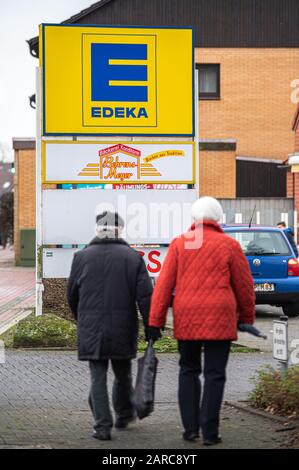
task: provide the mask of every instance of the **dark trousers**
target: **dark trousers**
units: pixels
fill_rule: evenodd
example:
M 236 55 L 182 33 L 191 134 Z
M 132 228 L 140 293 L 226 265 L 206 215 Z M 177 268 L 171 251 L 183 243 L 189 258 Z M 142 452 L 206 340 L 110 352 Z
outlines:
M 230 350 L 230 341 L 179 341 L 180 362 L 179 383 L 179 404 L 182 422 L 186 432 L 199 432 L 200 427 L 201 428 L 204 439 L 214 440 L 218 435 L 220 407 L 222 402 L 226 377 L 225 372 Z M 204 387 L 202 401 L 201 400 L 201 383 L 199 377 L 202 371 L 201 362 L 201 358 L 202 346 L 204 350 Z
M 109 431 L 113 425 L 113 420 L 109 404 L 109 399 L 107 385 L 107 375 L 109 360 L 98 360 L 96 361 L 89 361 L 89 365 L 91 374 L 91 385 L 89 397 L 89 403 L 95 422 L 94 429 L 97 431 L 102 430 Z M 112 404 L 117 418 L 126 420 L 134 415 L 132 378 L 131 369 L 131 360 L 111 360 L 113 372 L 115 377 L 114 380 L 112 394 Z

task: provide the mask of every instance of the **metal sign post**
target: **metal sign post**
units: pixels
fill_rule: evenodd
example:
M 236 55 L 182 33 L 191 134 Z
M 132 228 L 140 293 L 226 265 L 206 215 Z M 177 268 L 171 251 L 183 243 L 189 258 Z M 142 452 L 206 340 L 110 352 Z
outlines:
M 41 150 L 42 146 L 41 143 L 42 121 L 42 97 L 41 95 L 42 91 L 41 81 L 42 83 L 41 69 L 36 67 L 36 312 L 36 316 L 42 315 L 43 300 L 42 299 L 43 286 L 42 263 L 42 186 L 42 154 Z
M 194 102 L 195 124 L 195 133 L 194 137 L 195 149 L 195 183 L 194 188 L 196 189 L 197 197 L 199 197 L 200 187 L 199 181 L 200 177 L 200 157 L 199 146 L 200 136 L 199 131 L 200 133 L 199 124 L 199 108 L 198 104 L 199 88 L 199 79 L 198 75 L 195 69 L 194 92 Z
M 279 361 L 280 365 L 281 374 L 284 375 L 288 367 L 288 316 L 281 316 L 279 321 L 275 320 L 273 322 L 273 357 Z

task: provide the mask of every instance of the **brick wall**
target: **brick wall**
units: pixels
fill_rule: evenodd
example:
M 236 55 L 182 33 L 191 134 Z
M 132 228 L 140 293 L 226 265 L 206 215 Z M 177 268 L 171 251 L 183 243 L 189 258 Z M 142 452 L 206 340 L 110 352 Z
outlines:
M 299 126 L 297 122 L 297 127 L 295 131 L 295 152 L 299 152 Z
M 299 215 L 299 173 L 294 173 L 294 208 L 297 212 Z M 299 229 L 297 225 L 297 240 L 299 240 Z
M 199 101 L 200 139 L 225 139 L 232 138 L 238 140 L 238 155 L 246 156 L 269 157 L 285 160 L 286 156 L 294 151 L 294 138 L 290 123 L 297 107 L 290 100 L 293 89 L 290 85 L 291 81 L 298 77 L 299 63 L 299 49 L 214 49 L 196 49 L 195 59 L 197 63 L 220 63 L 220 74 L 221 100 Z
M 23 229 L 35 229 L 36 222 L 35 217 L 35 149 L 27 149 L 15 148 L 15 182 L 14 191 L 15 195 L 14 200 L 14 236 L 15 256 L 15 260 L 17 264 L 20 262 L 20 231 Z
M 236 198 L 236 156 L 235 151 L 208 151 L 204 150 L 200 152 L 200 174 L 199 189 L 200 195 L 206 195 L 218 198 Z

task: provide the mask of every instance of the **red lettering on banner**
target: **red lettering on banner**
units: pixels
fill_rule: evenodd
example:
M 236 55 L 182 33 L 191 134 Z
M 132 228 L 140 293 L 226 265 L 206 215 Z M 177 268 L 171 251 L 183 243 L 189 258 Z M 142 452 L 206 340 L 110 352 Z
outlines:
M 161 254 L 159 251 L 154 251 L 156 250 L 149 252 L 148 259 L 149 263 L 147 267 L 148 271 L 154 274 L 160 272 L 162 265 L 159 259 L 155 259 L 155 257 L 156 257 L 160 258 Z M 150 264 L 151 262 L 153 265 L 152 267 Z
M 161 271 L 162 265 L 162 261 L 158 258 L 161 258 L 162 253 L 156 250 L 153 250 L 146 253 L 146 252 L 139 250 L 137 250 L 139 254 L 143 257 L 146 265 L 147 271 L 148 269 L 149 274 L 157 274 Z

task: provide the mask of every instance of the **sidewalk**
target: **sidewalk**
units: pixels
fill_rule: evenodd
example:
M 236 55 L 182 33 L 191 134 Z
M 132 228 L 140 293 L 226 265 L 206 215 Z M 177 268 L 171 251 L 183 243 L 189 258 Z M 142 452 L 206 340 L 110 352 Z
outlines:
M 7 249 L 4 250 L 0 249 L 0 334 L 29 314 L 35 305 L 35 268 L 30 268 L 18 267 L 14 266 L 14 254 L 13 250 Z
M 9 448 L 91 448 L 114 449 L 192 449 L 203 448 L 200 441 L 194 444 L 183 441 L 181 437 L 181 424 L 177 402 L 178 368 L 178 356 L 174 354 L 160 354 L 156 390 L 155 412 L 149 417 L 132 425 L 127 431 L 113 431 L 113 440 L 108 442 L 97 441 L 91 437 L 92 429 L 92 418 L 87 402 L 89 383 L 88 363 L 77 362 L 76 352 L 8 350 L 6 354 L 6 362 L 0 366 L 0 449 Z M 221 432 L 224 442 L 215 448 L 219 449 L 282 448 L 288 446 L 294 432 L 286 430 L 283 422 L 276 421 L 235 408 L 233 404 L 244 404 L 253 385 L 252 378 L 256 370 L 267 364 L 277 366 L 270 352 L 256 352 L 245 354 L 232 354 L 228 366 L 227 377 L 228 377 L 221 417 Z M 35 273 L 33 268 L 22 268 L 13 266 L 13 252 L 9 250 L 0 251 L 0 333 L 28 314 L 34 306 L 35 296 Z M 273 319 L 266 319 L 265 329 L 270 328 Z M 136 378 L 136 361 L 134 361 L 133 374 Z M 110 371 L 109 376 L 110 391 L 112 384 L 112 376 Z
M 156 401 L 154 413 L 149 417 L 134 424 L 126 431 L 113 430 L 113 441 L 97 441 L 91 437 L 92 429 L 92 418 L 87 402 L 89 383 L 88 363 L 77 361 L 76 352 L 48 351 L 6 351 L 6 364 L 0 364 L 0 448 L 91 448 L 114 449 L 198 449 L 203 447 L 200 440 L 194 444 L 182 440 L 181 434 L 182 430 L 177 402 L 178 358 L 177 354 L 160 354 L 156 387 Z M 281 448 L 288 444 L 292 431 L 287 431 L 283 422 L 278 422 L 231 407 L 232 402 L 246 399 L 253 385 L 250 381 L 255 369 L 271 361 L 271 356 L 258 353 L 251 354 L 232 354 L 227 372 L 228 380 L 224 399 L 231 403 L 223 405 L 221 416 L 221 433 L 224 441 L 214 449 Z M 109 387 L 111 391 L 112 375 L 109 371 Z M 136 361 L 134 361 L 133 374 L 136 377 Z

